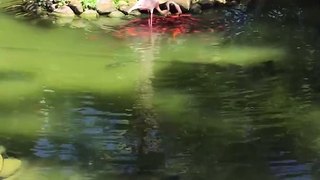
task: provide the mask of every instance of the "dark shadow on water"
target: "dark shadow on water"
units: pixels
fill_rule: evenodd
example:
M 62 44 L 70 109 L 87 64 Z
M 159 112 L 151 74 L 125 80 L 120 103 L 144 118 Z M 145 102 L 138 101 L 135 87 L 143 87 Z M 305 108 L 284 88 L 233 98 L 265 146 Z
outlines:
M 17 72 L 13 71 L 8 71 L 6 72 L 0 72 L 0 82 L 3 81 L 31 81 L 33 79 L 34 75 L 32 73 L 16 71 Z

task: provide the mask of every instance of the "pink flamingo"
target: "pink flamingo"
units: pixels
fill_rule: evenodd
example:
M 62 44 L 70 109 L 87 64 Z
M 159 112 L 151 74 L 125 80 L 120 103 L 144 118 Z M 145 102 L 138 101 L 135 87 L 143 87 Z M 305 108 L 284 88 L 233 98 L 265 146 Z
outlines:
M 178 12 L 176 13 L 178 14 L 182 14 L 182 12 L 180 6 L 176 3 L 170 0 L 166 2 L 166 5 L 167 9 L 165 10 L 161 10 L 159 6 L 159 0 L 139 0 L 135 5 L 128 10 L 128 13 L 136 9 L 144 10 L 148 10 L 150 13 L 150 20 L 148 20 L 149 26 L 152 27 L 153 12 L 156 7 L 157 11 L 163 15 L 168 15 L 170 12 L 170 4 L 173 4 Z

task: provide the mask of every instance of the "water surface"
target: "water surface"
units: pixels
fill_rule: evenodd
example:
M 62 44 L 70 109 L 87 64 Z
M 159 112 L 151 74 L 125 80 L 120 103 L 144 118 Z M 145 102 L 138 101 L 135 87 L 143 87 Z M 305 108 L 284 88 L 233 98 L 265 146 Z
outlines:
M 318 179 L 320 141 L 319 106 L 319 31 L 306 12 L 289 14 L 298 19 L 305 18 L 299 22 L 280 16 L 278 11 L 265 12 L 269 16 L 259 16 L 234 10 L 221 10 L 214 14 L 198 17 L 196 26 L 184 26 L 183 22 L 169 26 L 170 31 L 159 31 L 159 25 L 151 31 L 140 22 L 139 26 L 127 25 L 128 21 L 114 22 L 106 17 L 94 22 L 78 21 L 63 23 L 32 20 L 22 20 L 4 12 L 0 13 L 0 143 L 6 147 L 9 155 L 23 160 L 23 168 L 11 179 L 106 179 L 215 179 L 220 180 Z M 174 33 L 183 26 L 185 31 Z

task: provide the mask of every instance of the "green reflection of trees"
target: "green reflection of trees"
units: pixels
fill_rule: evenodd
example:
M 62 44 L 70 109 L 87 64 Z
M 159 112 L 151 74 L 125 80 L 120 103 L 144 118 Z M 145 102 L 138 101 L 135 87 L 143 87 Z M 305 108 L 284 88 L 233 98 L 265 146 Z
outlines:
M 159 113 L 161 125 L 167 133 L 168 138 L 166 143 L 171 144 L 172 149 L 169 149 L 175 159 L 175 153 L 185 153 L 186 158 L 190 155 L 190 161 L 183 158 L 179 159 L 186 162 L 182 163 L 186 167 L 180 167 L 179 171 L 186 169 L 187 173 L 186 177 L 199 178 L 211 177 L 221 179 L 240 173 L 239 169 L 252 166 L 252 162 L 261 163 L 263 158 L 260 154 L 250 156 L 243 149 L 237 152 L 236 148 L 249 148 L 246 141 L 251 141 L 250 132 L 252 120 L 245 113 L 245 106 L 248 100 L 242 98 L 244 94 L 242 95 L 238 94 L 239 91 L 245 92 L 246 90 L 241 88 L 247 88 L 248 95 L 252 91 L 247 85 L 245 79 L 245 74 L 239 71 L 238 67 L 230 68 L 222 68 L 212 65 L 197 65 L 179 64 L 173 67 L 175 73 L 169 69 L 167 73 L 163 72 L 161 78 L 170 80 L 168 85 L 160 81 L 158 85 L 159 93 L 164 88 L 177 90 L 160 93 L 156 102 Z M 247 169 L 247 177 L 256 177 L 261 173 L 258 169 L 256 176 Z M 266 171 L 265 166 L 262 162 L 261 167 L 261 171 Z M 240 160 L 244 156 L 249 158 Z M 163 74 L 168 74 L 166 78 Z M 244 77 L 239 77 L 242 73 Z M 174 82 L 174 84 L 169 83 Z
M 241 179 L 273 179 L 276 173 L 271 170 L 269 163 L 278 159 L 295 159 L 307 169 L 285 172 L 297 176 L 301 173 L 311 173 L 312 169 L 303 164 L 314 160 L 318 158 L 315 148 L 318 140 L 317 125 L 316 119 L 318 115 L 312 109 L 317 92 L 312 86 L 313 81 L 309 79 L 316 73 L 312 65 L 318 55 L 309 52 L 315 52 L 314 46 L 307 45 L 305 49 L 297 51 L 291 51 L 283 61 L 277 62 L 269 61 L 247 67 L 228 65 L 223 67 L 219 66 L 199 63 L 169 63 L 168 68 L 160 72 L 155 80 L 155 85 L 158 96 L 155 101 L 159 116 L 161 126 L 167 135 L 166 141 L 169 145 L 171 157 L 177 166 L 170 167 L 178 172 L 187 174 L 186 177 L 199 179 L 209 177 L 220 179 L 233 179 L 237 177 Z M 292 40 L 287 49 L 295 48 L 303 38 L 303 34 L 297 33 L 299 41 Z M 286 152 L 282 156 L 280 152 Z

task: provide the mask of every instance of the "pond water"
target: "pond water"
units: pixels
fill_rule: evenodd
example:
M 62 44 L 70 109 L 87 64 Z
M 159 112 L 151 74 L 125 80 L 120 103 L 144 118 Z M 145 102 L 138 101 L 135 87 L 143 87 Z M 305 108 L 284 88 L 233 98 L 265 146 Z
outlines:
M 79 20 L 55 22 L 19 19 L 8 13 L 0 11 L 0 144 L 6 147 L 8 156 L 23 160 L 22 168 L 11 179 L 69 179 L 73 180 L 128 179 L 169 179 L 261 180 L 284 179 L 319 179 L 320 157 L 320 85 L 319 81 L 320 33 L 317 21 L 309 13 L 314 11 L 293 6 L 288 9 L 273 9 L 260 16 L 235 10 L 223 10 L 200 17 L 195 16 L 181 21 L 156 20 L 152 31 L 142 24 L 148 21 L 134 18 L 133 22 L 104 18 L 91 22 Z

